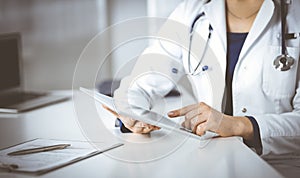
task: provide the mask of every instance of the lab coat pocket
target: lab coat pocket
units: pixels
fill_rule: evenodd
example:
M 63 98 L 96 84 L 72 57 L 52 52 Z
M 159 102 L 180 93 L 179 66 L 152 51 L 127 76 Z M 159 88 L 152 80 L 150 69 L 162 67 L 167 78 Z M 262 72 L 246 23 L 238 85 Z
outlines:
M 294 58 L 295 59 L 294 64 L 290 70 L 284 71 L 280 71 L 276 69 L 275 68 L 273 64 L 274 61 L 278 55 L 280 55 L 281 51 L 281 47 L 277 46 L 270 46 L 268 51 L 266 51 L 263 64 L 264 64 L 263 70 L 263 89 L 265 93 L 266 94 L 270 96 L 274 99 L 281 99 L 285 98 L 287 99 L 291 97 L 295 94 L 296 81 L 299 55 L 299 48 L 291 47 L 287 47 L 288 54 Z

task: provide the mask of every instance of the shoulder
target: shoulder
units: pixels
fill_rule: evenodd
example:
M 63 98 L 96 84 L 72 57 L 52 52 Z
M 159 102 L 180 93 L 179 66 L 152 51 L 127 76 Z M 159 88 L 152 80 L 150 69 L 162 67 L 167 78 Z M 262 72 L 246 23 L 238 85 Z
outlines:
M 184 0 L 182 3 L 184 6 L 186 10 L 195 11 L 200 9 L 198 8 L 200 8 L 205 4 L 210 1 L 208 0 Z
M 209 1 L 207 0 L 183 0 L 176 8 L 172 13 L 169 18 L 173 20 L 181 21 L 185 21 L 185 22 L 196 14 L 200 12 L 204 4 L 205 4 Z

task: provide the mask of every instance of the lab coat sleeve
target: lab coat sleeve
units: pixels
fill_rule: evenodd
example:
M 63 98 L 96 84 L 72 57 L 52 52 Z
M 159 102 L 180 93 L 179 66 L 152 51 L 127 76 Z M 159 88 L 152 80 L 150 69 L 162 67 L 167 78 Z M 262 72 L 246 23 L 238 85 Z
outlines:
M 259 126 L 263 149 L 263 156 L 271 155 L 275 155 L 296 154 L 300 154 L 300 82 L 298 76 L 298 82 L 297 86 L 296 93 L 292 101 L 293 109 L 291 112 L 287 112 L 279 114 L 272 114 L 254 115 L 255 118 Z M 298 70 L 300 69 L 298 65 Z
M 114 96 L 115 99 L 125 102 L 130 105 L 134 105 L 144 109 L 152 109 L 153 101 L 158 97 L 163 97 L 176 86 L 176 84 L 180 78 L 184 75 L 184 71 L 182 63 L 182 52 L 180 35 L 187 34 L 187 28 L 178 21 L 183 18 L 186 6 L 186 3 L 181 3 L 169 17 L 170 21 L 166 21 L 160 30 L 154 43 L 143 52 L 139 57 L 130 75 L 122 79 L 119 88 L 115 91 Z
M 268 114 L 257 116 L 255 117 L 260 127 L 263 149 L 263 155 L 268 156 L 272 156 L 273 154 L 286 156 L 291 155 L 300 155 L 300 64 L 300 60 L 298 56 L 298 59 L 293 67 L 297 67 L 297 74 L 295 82 L 296 86 L 295 94 L 290 102 L 292 106 L 292 111 L 286 112 L 279 114 Z M 299 14 L 300 1 L 293 1 L 292 5 L 289 5 L 289 14 L 287 19 L 290 20 L 288 23 L 290 27 L 288 31 L 293 32 L 299 32 L 300 24 L 295 22 L 299 21 L 298 20 Z M 288 44 L 291 46 L 295 46 L 299 57 L 299 40 L 298 38 L 293 41 L 289 40 L 287 41 L 295 43 L 293 44 Z M 297 57 L 296 52 L 293 56 Z M 284 86 L 288 89 L 289 86 Z M 275 102 L 280 102 L 279 100 Z M 292 53 L 292 51 L 289 52 Z
M 300 126 L 299 128 L 300 122 L 300 116 L 299 111 L 293 111 L 293 112 L 281 114 L 280 115 L 274 114 L 269 114 L 257 116 L 254 116 L 260 127 L 260 131 L 263 148 L 263 155 L 272 154 L 283 154 L 298 153 L 300 152 L 299 148 L 300 142 L 300 132 L 299 134 Z

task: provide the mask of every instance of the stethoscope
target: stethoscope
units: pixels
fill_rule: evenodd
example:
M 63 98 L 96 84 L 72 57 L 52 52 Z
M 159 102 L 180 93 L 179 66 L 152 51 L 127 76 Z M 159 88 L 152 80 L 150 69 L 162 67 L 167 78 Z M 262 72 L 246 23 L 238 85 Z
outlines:
M 198 63 L 195 69 L 192 69 L 191 62 L 191 53 L 192 43 L 193 39 L 194 31 L 195 26 L 199 19 L 205 15 L 205 13 L 203 12 L 199 14 L 198 14 L 193 21 L 190 30 L 189 35 L 190 39 L 189 40 L 188 57 L 188 70 L 189 74 L 194 76 L 199 74 L 200 73 L 205 71 L 208 70 L 208 66 L 206 65 L 205 64 L 202 68 L 202 70 L 198 70 L 202 62 L 203 58 L 204 58 L 208 47 L 209 41 L 210 41 L 213 30 L 213 29 L 210 23 L 209 26 L 209 32 L 204 48 L 204 50 Z
M 287 4 L 286 0 L 281 0 L 281 54 L 275 58 L 273 64 L 275 68 L 276 69 L 280 71 L 286 71 L 292 68 L 293 65 L 295 60 L 293 57 L 288 54 L 286 43 L 286 35 L 291 35 L 295 36 L 297 34 L 286 34 L 286 28 L 285 30 L 286 24 L 286 20 L 287 12 L 286 7 L 287 9 Z M 205 64 L 201 69 L 201 71 L 199 68 L 206 53 L 208 46 L 213 30 L 212 26 L 209 23 L 209 31 L 207 39 L 204 48 L 204 50 L 199 61 L 197 65 L 194 69 L 192 69 L 191 62 L 191 52 L 193 37 L 195 25 L 196 25 L 200 18 L 204 16 L 206 14 L 203 12 L 199 14 L 198 14 L 193 21 L 191 26 L 189 36 L 190 34 L 188 53 L 188 70 L 189 74 L 194 76 L 199 74 L 202 72 L 207 71 L 209 67 Z
M 273 63 L 273 64 L 275 68 L 276 69 L 280 71 L 285 71 L 289 70 L 293 66 L 295 59 L 288 54 L 286 44 L 286 24 L 287 8 L 287 4 L 286 0 L 281 0 L 281 55 L 277 56 Z

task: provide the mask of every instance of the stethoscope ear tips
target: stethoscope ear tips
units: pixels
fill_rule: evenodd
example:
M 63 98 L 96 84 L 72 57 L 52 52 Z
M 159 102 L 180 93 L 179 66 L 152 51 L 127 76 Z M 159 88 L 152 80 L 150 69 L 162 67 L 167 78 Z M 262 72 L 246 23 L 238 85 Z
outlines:
M 274 60 L 273 64 L 277 70 L 282 71 L 286 71 L 291 69 L 293 65 L 295 60 L 294 59 L 294 58 L 286 54 L 283 54 L 279 56 Z

